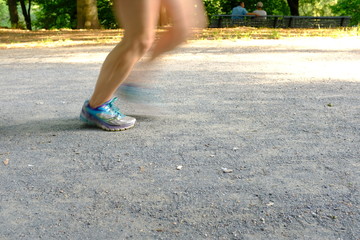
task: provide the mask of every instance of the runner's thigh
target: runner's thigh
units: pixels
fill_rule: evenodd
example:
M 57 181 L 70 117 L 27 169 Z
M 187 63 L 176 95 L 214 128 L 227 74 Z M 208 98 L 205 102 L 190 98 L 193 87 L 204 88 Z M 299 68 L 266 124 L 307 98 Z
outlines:
M 114 0 L 114 11 L 125 31 L 125 35 L 129 37 L 136 37 L 149 34 L 153 35 L 154 30 L 156 27 L 159 16 L 160 8 L 160 4 L 161 0 Z

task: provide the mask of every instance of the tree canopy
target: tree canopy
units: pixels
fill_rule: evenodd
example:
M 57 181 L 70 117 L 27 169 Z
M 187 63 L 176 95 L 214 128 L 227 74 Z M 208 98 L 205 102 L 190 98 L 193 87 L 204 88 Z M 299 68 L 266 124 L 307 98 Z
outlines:
M 360 0 L 338 0 L 336 5 L 335 3 L 335 5 L 331 7 L 333 13 L 337 15 L 343 15 L 352 16 L 351 23 L 353 25 L 359 25 L 360 21 Z
M 75 0 L 71 1 L 67 0 L 0 0 L 0 27 L 5 27 L 35 29 L 52 29 L 67 28 L 71 29 L 82 28 L 117 28 L 118 25 L 113 15 L 112 8 L 112 0 Z M 358 25 L 360 21 L 360 0 L 260 0 L 264 3 L 264 8 L 269 15 L 291 15 L 314 16 L 352 16 L 351 25 Z M 203 0 L 209 19 L 213 15 L 226 14 L 230 14 L 233 7 L 238 4 L 239 0 Z M 245 5 L 246 9 L 250 12 L 254 11 L 256 4 L 259 0 L 246 0 Z

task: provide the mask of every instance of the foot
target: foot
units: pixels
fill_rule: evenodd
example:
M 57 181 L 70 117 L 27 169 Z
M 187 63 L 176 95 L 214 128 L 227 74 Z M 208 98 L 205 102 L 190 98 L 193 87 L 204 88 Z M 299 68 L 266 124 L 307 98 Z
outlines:
M 118 96 L 125 100 L 131 109 L 133 109 L 134 113 L 142 115 L 156 115 L 163 114 L 167 112 L 164 108 L 163 104 L 161 103 L 159 91 L 155 89 L 150 86 L 133 84 L 124 84 L 120 86 L 117 92 Z
M 112 131 L 122 131 L 130 128 L 135 125 L 136 119 L 132 117 L 122 114 L 118 108 L 113 105 L 117 98 L 110 99 L 111 100 L 96 108 L 89 107 L 89 101 L 85 101 L 80 115 L 80 119 L 84 122 L 88 124 L 95 125 L 105 130 Z

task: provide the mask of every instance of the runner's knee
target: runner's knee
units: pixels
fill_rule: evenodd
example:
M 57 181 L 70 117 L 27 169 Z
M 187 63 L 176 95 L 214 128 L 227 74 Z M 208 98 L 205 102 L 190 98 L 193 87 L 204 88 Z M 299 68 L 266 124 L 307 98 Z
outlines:
M 144 55 L 151 47 L 154 41 L 154 36 L 150 34 L 143 34 L 135 36 L 134 35 L 131 39 L 130 37 L 129 41 L 128 41 L 131 47 L 130 47 L 132 51 L 134 51 L 140 55 Z

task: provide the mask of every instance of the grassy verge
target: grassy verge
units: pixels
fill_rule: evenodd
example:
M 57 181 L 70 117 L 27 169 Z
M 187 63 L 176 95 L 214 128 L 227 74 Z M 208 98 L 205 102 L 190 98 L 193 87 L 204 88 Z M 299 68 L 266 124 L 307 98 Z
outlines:
M 120 41 L 123 35 L 123 30 L 70 30 L 66 29 L 60 30 L 52 30 L 30 31 L 22 30 L 0 29 L 0 48 L 44 47 L 68 46 L 87 45 L 115 44 Z M 211 28 L 202 30 L 196 32 L 192 39 L 193 40 L 236 40 L 240 39 L 244 40 L 259 39 L 280 39 L 306 37 L 328 37 L 335 38 L 360 36 L 360 27 L 347 28 L 325 29 L 284 29 L 258 28 L 240 27 L 238 28 Z
M 197 34 L 196 39 L 209 39 L 213 40 L 234 39 L 275 39 L 307 37 L 326 37 L 337 38 L 355 36 L 360 36 L 360 28 L 356 27 L 352 28 L 321 29 L 285 29 L 263 28 L 257 28 L 244 27 L 240 28 L 224 28 L 218 29 L 214 28 L 207 29 Z

